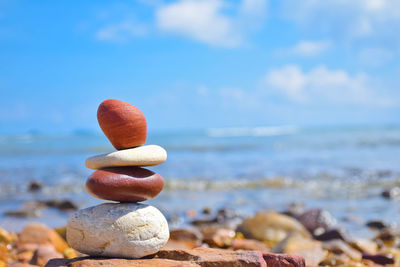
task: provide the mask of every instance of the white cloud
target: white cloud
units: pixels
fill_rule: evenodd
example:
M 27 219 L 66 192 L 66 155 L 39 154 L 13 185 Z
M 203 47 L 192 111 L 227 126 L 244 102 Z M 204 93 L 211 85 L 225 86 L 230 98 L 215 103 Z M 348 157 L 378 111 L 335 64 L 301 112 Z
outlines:
M 110 17 L 118 18 L 118 22 L 109 23 L 104 26 L 95 32 L 96 39 L 101 41 L 118 42 L 126 42 L 131 40 L 135 37 L 147 35 L 151 29 L 153 33 L 161 32 L 166 34 L 186 37 L 209 45 L 223 47 L 236 47 L 245 43 L 248 36 L 257 30 L 263 25 L 267 10 L 267 0 L 242 0 L 237 2 L 233 2 L 226 0 L 175 0 L 171 1 L 155 0 L 138 0 L 139 3 L 151 9 L 154 13 L 154 17 L 149 20 L 140 22 L 136 21 L 135 12 L 129 5 L 116 5 L 111 11 L 107 10 L 99 13 L 98 18 L 102 20 L 110 20 Z
M 216 0 L 207 0 L 203 1 L 191 0 L 183 0 L 165 6 L 159 9 L 157 13 L 157 23 L 160 29 L 164 31 L 184 35 L 209 44 L 232 47 L 237 45 L 241 42 L 241 38 L 235 31 L 233 23 L 231 19 L 220 12 L 223 5 L 222 1 Z
M 333 35 L 340 38 L 344 37 L 348 39 L 357 38 L 363 38 L 376 35 L 389 37 L 394 34 L 395 24 L 400 26 L 400 1 L 396 0 L 325 0 L 321 1 L 309 0 L 298 1 L 284 0 L 284 11 L 289 19 L 293 19 L 301 25 L 311 29 L 315 32 L 317 31 Z
M 307 0 L 299 1 L 283 0 L 283 11 L 287 19 L 295 22 L 304 35 L 314 38 L 329 38 L 335 46 L 350 51 L 354 61 L 364 67 L 379 67 L 384 65 L 400 55 L 400 35 L 397 30 L 400 28 L 400 0 L 394 0 Z M 300 48 L 297 53 L 292 54 L 300 54 Z
M 370 87 L 371 82 L 369 78 L 366 74 L 360 73 L 352 75 L 343 70 L 332 70 L 328 69 L 324 66 L 319 66 L 314 68 L 307 72 L 302 70 L 298 65 L 287 65 L 281 68 L 271 70 L 264 76 L 265 90 L 271 90 L 286 97 L 295 102 L 302 103 L 320 103 L 343 104 L 364 104 L 380 106 L 388 106 L 393 104 L 393 101 L 381 95 Z
M 257 19 L 264 16 L 266 8 L 266 0 L 243 0 L 239 6 L 226 3 L 222 0 L 180 0 L 160 7 L 156 12 L 157 26 L 162 31 L 168 33 L 185 36 L 198 41 L 215 46 L 230 47 L 234 47 L 243 43 L 244 37 L 256 18 L 259 24 L 261 20 Z M 225 12 L 227 8 L 231 12 Z
M 204 86 L 197 87 L 195 99 L 203 102 L 227 108 L 231 108 L 249 110 L 262 110 L 267 106 L 285 103 L 282 105 L 291 106 L 292 103 L 307 106 L 312 106 L 319 105 L 339 108 L 341 105 L 367 107 L 392 107 L 399 104 L 398 99 L 391 91 L 386 91 L 381 81 L 374 80 L 364 73 L 359 73 L 351 74 L 344 70 L 340 69 L 330 69 L 322 65 L 313 68 L 309 70 L 305 70 L 295 64 L 269 70 L 264 76 L 260 77 L 260 83 L 258 88 L 246 89 L 230 86 L 225 86 L 211 90 Z
M 128 21 L 124 21 L 117 23 L 108 25 L 98 30 L 96 34 L 96 38 L 101 41 L 120 42 L 125 42 L 131 39 L 132 37 L 143 36 L 147 34 L 147 29 L 144 25 L 127 20 Z
M 321 40 L 323 41 L 308 41 L 304 40 L 297 43 L 297 44 L 290 48 L 284 51 L 285 54 L 294 55 L 298 56 L 311 57 L 319 55 L 325 52 L 330 48 L 331 44 L 329 41 Z
M 240 32 L 243 37 L 250 32 L 254 32 L 262 28 L 265 20 L 268 8 L 268 0 L 242 0 L 241 4 L 238 7 L 237 16 L 234 18 L 236 31 Z
M 286 95 L 290 98 L 296 101 L 300 101 L 301 102 L 305 100 L 305 96 L 303 92 L 306 81 L 304 76 L 301 70 L 297 66 L 293 65 L 289 65 L 280 69 L 276 69 L 272 70 L 266 75 L 265 79 L 268 85 L 278 89 L 282 91 Z

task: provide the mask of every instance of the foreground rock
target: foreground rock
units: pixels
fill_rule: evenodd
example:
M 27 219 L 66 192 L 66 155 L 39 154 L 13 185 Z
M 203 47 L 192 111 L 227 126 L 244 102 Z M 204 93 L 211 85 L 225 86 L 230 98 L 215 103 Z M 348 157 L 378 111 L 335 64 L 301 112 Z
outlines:
M 203 234 L 203 242 L 210 246 L 211 247 L 226 248 L 232 246 L 233 240 L 235 236 L 235 232 L 233 230 L 224 228 L 216 227 L 205 227 L 201 229 L 201 233 Z
M 136 166 L 151 166 L 158 165 L 164 162 L 167 158 L 167 154 L 165 150 L 161 147 L 156 145 L 148 145 L 134 148 L 117 151 L 111 153 L 94 156 L 87 159 L 86 158 L 85 165 L 87 168 L 96 170 L 106 167 Z
M 400 266 L 400 228 L 389 228 L 378 233 L 376 237 L 371 240 L 351 238 L 351 240 L 333 235 L 324 241 L 317 241 L 317 236 L 311 237 L 300 234 L 297 227 L 288 227 L 289 223 L 285 226 L 279 226 L 275 223 L 259 220 L 261 226 L 255 224 L 251 227 L 259 227 L 267 233 L 281 231 L 288 235 L 280 242 L 272 244 L 270 240 L 264 241 L 245 238 L 242 232 L 234 231 L 222 224 L 218 228 L 218 223 L 204 224 L 200 227 L 189 227 L 172 230 L 167 245 L 163 246 L 160 252 L 154 252 L 144 258 L 133 259 L 86 257 L 79 257 L 79 253 L 68 246 L 64 240 L 66 231 L 61 228 L 56 231 L 39 224 L 30 224 L 18 235 L 10 233 L 0 229 L 0 267 L 11 266 L 19 267 L 46 266 L 90 266 L 160 266 L 164 267 L 173 266 L 269 266 L 288 267 L 305 266 L 309 267 L 322 266 L 376 267 L 381 266 Z M 102 216 L 106 213 L 98 213 L 97 219 L 93 218 L 93 225 L 98 224 L 114 225 L 109 227 L 97 228 L 89 237 L 101 242 L 99 249 L 108 249 L 109 244 L 104 243 L 104 238 L 114 233 L 111 228 L 118 232 L 122 232 L 117 228 L 121 227 L 139 238 L 132 241 L 141 243 L 137 240 L 152 232 L 145 227 L 146 223 L 140 224 L 132 230 L 123 227 L 125 221 L 138 222 L 122 214 L 107 222 L 108 216 Z M 267 218 L 272 220 L 280 217 L 275 215 Z M 121 245 L 119 249 L 130 249 L 125 245 Z M 125 205 L 148 206 L 140 204 L 121 204 Z M 217 248 L 204 248 L 211 245 Z M 87 212 L 84 217 L 90 217 Z M 127 240 L 117 240 L 123 243 Z M 80 230 L 75 229 L 79 235 Z M 146 232 L 140 236 L 141 231 Z
M 326 258 L 327 252 L 323 250 L 321 242 L 306 238 L 305 238 L 298 233 L 290 233 L 285 239 L 278 243 L 272 248 L 272 252 L 279 253 L 285 253 L 300 256 L 304 258 L 306 262 L 307 266 L 311 267 L 316 266 Z
M 219 249 L 203 248 L 196 248 L 191 250 L 162 250 L 158 252 L 154 257 L 158 258 L 176 260 L 185 262 L 190 261 L 198 263 L 198 264 L 203 267 L 230 266 L 247 267 L 267 267 L 266 263 L 261 252 L 251 251 L 232 251 Z
M 337 228 L 339 229 L 331 229 L 327 231 L 320 235 L 314 236 L 315 239 L 321 241 L 342 240 L 347 242 L 351 240 L 351 239 L 347 233 L 347 231 L 341 228 Z
M 140 259 L 136 260 L 118 259 L 90 258 L 85 257 L 72 259 L 54 259 L 48 262 L 47 267 L 59 267 L 63 266 L 74 267 L 115 266 L 115 267 L 124 266 L 161 266 L 165 267 L 174 266 L 187 267 L 185 266 L 218 267 L 230 266 L 237 267 L 304 267 L 305 263 L 303 257 L 282 254 L 264 253 L 253 251 L 232 251 L 219 249 L 203 248 L 197 248 L 190 250 L 161 250 L 152 259 Z
M 308 231 L 314 235 L 318 235 L 322 234 L 337 224 L 337 223 L 334 217 L 328 212 L 324 210 L 320 209 L 310 209 L 298 216 L 296 216 L 296 219 L 303 224 Z
M 396 187 L 398 186 L 388 189 L 384 190 L 381 195 L 383 195 L 381 196 L 387 199 L 392 199 L 396 198 L 400 196 L 400 187 Z
M 302 267 L 306 266 L 304 258 L 298 256 L 283 254 L 263 253 L 263 257 L 266 262 L 268 267 L 276 267 L 274 266 L 281 267 Z
M 348 244 L 341 240 L 331 240 L 333 241 L 325 242 L 323 245 L 324 248 L 331 252 L 333 252 L 336 254 L 343 254 L 347 256 L 349 258 L 355 261 L 360 261 L 362 257 L 362 253 L 355 249 L 354 249 L 348 245 Z
M 305 267 L 304 258 L 296 256 L 284 255 L 285 254 L 278 255 L 270 253 L 264 253 L 253 251 L 234 251 L 206 248 L 197 248 L 190 250 L 161 250 L 153 258 L 149 259 L 130 260 L 124 259 L 112 259 L 90 258 L 78 258 L 69 260 L 63 259 L 53 259 L 45 266 L 50 267 L 59 267 L 63 266 L 74 267 L 111 266 L 161 266 L 166 267 L 179 266 L 183 267 L 187 266 L 216 267 L 232 266 L 235 267 L 272 267 L 276 266 L 283 267 Z
M 102 102 L 99 107 L 97 113 L 97 119 L 102 130 L 114 147 L 118 150 L 130 148 L 143 145 L 145 143 L 147 135 L 147 125 L 145 117 L 141 111 L 138 108 L 123 101 L 113 99 L 109 99 Z
M 395 262 L 395 261 L 392 255 L 384 254 L 377 254 L 373 255 L 369 254 L 363 254 L 362 257 L 364 259 L 370 260 L 374 262 L 375 263 L 383 265 L 390 264 L 394 264 Z
M 26 226 L 23 230 L 19 236 L 18 243 L 17 241 L 17 246 L 20 247 L 27 244 L 32 244 L 45 245 L 54 247 L 57 252 L 62 253 L 69 248 L 68 244 L 65 241 L 55 230 L 49 228 L 44 225 L 40 224 L 33 223 Z
M 48 261 L 54 258 L 58 258 L 63 257 L 63 255 L 55 251 L 55 249 L 51 246 L 38 246 L 33 255 L 33 256 L 29 262 L 30 263 L 34 265 L 43 266 L 45 266 Z
M 252 250 L 264 252 L 268 252 L 270 250 L 263 242 L 255 240 L 249 239 L 233 239 L 231 249 L 236 250 Z
M 196 218 L 190 222 L 191 224 L 199 228 L 208 227 L 221 227 L 234 230 L 242 223 L 244 219 L 240 213 L 234 210 L 230 209 L 222 209 L 218 210 L 216 214 L 212 214 L 211 210 L 205 209 L 200 217 Z M 194 215 L 189 217 L 195 217 L 196 213 Z
M 91 174 L 86 183 L 87 191 L 93 196 L 102 199 L 123 202 L 136 202 L 148 200 L 153 198 L 159 194 L 163 188 L 164 184 L 163 178 L 158 174 L 144 168 L 136 167 L 113 167 L 111 168 L 106 168 L 98 170 Z
M 251 238 L 267 242 L 272 246 L 286 238 L 289 234 L 293 233 L 297 233 L 306 238 L 311 238 L 310 234 L 307 230 L 300 222 L 295 219 L 285 215 L 279 213 L 274 211 L 269 211 L 265 212 L 260 212 L 253 217 L 246 220 L 239 226 L 238 231 L 242 232 L 247 238 Z
M 131 267 L 200 267 L 200 265 L 194 262 L 186 262 L 170 260 L 160 259 L 155 259 L 133 260 L 122 259 L 92 258 L 77 258 L 72 260 L 64 259 L 54 259 L 48 262 L 47 267 L 97 267 L 101 266 L 118 267 L 130 266 Z
M 159 210 L 154 207 L 142 204 L 134 203 L 106 203 L 100 205 L 81 210 L 74 213 L 69 220 L 67 226 L 67 240 L 70 246 L 82 253 L 94 256 L 124 257 L 129 258 L 138 258 L 156 253 L 161 248 L 167 243 L 169 236 L 169 232 L 168 225 L 166 220 Z
M 15 267 L 44 266 L 50 259 L 60 257 L 65 257 L 66 253 L 74 257 L 78 256 L 71 249 L 62 237 L 54 230 L 49 228 L 41 224 L 33 223 L 27 225 L 19 235 L 12 234 L 0 229 L 0 266 L 2 267 L 6 266 Z
M 200 247 L 202 245 L 203 237 L 202 233 L 198 230 L 195 228 L 184 228 L 180 229 L 170 230 L 170 238 L 167 244 L 164 248 L 165 249 L 192 249 L 196 247 Z

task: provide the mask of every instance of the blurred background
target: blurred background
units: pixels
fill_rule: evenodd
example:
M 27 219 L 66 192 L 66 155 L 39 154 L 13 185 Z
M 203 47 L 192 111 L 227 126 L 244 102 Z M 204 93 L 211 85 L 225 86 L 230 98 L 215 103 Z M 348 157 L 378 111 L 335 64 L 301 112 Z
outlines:
M 166 180 L 165 190 L 149 203 L 159 206 L 173 224 L 184 224 L 187 211 L 228 208 L 247 214 L 266 209 L 284 210 L 292 207 L 322 208 L 333 214 L 346 228 L 359 235 L 366 235 L 364 224 L 377 219 L 390 223 L 399 222 L 400 168 L 400 94 L 399 88 L 400 66 L 400 2 L 396 0 L 326 0 L 322 1 L 228 0 L 36 1 L 0 0 L 0 227 L 17 231 L 28 221 L 39 221 L 55 227 L 65 224 L 71 210 L 101 203 L 86 192 L 84 184 L 91 171 L 84 167 L 84 159 L 92 155 L 114 150 L 99 128 L 96 117 L 97 106 L 105 99 L 114 98 L 133 104 L 144 112 L 148 125 L 148 144 L 159 144 L 168 151 L 168 160 L 162 165 L 150 169 L 161 174 Z

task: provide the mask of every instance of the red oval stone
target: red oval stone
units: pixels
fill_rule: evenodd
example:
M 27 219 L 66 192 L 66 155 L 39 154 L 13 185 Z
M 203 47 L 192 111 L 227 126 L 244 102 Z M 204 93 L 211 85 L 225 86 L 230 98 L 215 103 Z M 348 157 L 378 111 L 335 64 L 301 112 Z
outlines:
M 152 199 L 160 193 L 164 184 L 163 178 L 158 174 L 146 169 L 132 166 L 133 167 L 111 167 L 95 171 L 88 179 L 86 183 L 86 188 L 89 193 L 95 197 L 102 199 L 123 202 L 137 202 Z
M 119 150 L 139 146 L 145 143 L 147 135 L 147 126 L 145 117 L 141 111 L 136 107 L 120 100 L 109 99 L 102 102 L 99 106 L 97 113 L 98 122 L 102 130 L 115 148 Z

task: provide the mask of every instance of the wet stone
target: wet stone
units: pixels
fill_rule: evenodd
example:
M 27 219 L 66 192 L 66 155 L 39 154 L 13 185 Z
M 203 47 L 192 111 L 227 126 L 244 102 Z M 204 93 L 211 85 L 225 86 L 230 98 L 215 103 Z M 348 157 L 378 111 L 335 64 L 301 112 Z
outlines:
M 73 201 L 69 200 L 47 200 L 45 201 L 39 201 L 38 203 L 50 208 L 54 208 L 63 211 L 73 211 L 78 209 L 78 207 Z
M 203 207 L 202 214 L 206 215 L 210 215 L 212 213 L 212 209 L 208 207 L 205 207 L 204 209 Z
M 236 211 L 228 209 L 221 209 L 214 215 L 208 214 L 204 214 L 204 216 L 199 218 L 197 218 L 191 221 L 191 224 L 198 227 L 204 227 L 213 226 L 231 229 L 236 229 L 237 226 L 242 223 L 243 219 L 242 215 Z
M 375 255 L 367 254 L 363 254 L 362 257 L 364 259 L 370 260 L 378 264 L 384 265 L 387 264 L 394 264 L 395 262 L 395 260 L 393 256 L 389 254 L 373 254 Z
M 31 181 L 28 185 L 28 192 L 37 192 L 41 190 L 42 190 L 43 186 L 42 183 L 41 183 L 37 181 Z
M 387 199 L 392 199 L 396 198 L 400 196 L 400 187 L 392 187 L 394 188 L 387 189 L 383 191 L 381 195 L 383 195 L 381 196 Z
M 6 211 L 4 212 L 4 216 L 14 217 L 23 218 L 29 217 L 33 218 L 37 218 L 41 216 L 41 212 L 38 210 L 18 209 L 20 210 L 14 210 Z
M 391 227 L 388 224 L 382 221 L 378 220 L 371 220 L 366 223 L 366 226 L 372 229 L 381 230 Z
M 346 241 L 350 239 L 346 231 L 347 230 L 345 230 L 341 228 L 336 228 L 338 229 L 334 229 L 328 230 L 320 235 L 314 236 L 315 239 L 321 241 L 328 241 L 337 239 Z
M 324 210 L 320 209 L 310 209 L 312 210 L 307 210 L 307 211 L 298 216 L 294 217 L 303 224 L 306 228 L 309 231 L 314 235 L 323 233 L 337 224 L 337 222 L 335 218 L 328 212 Z

